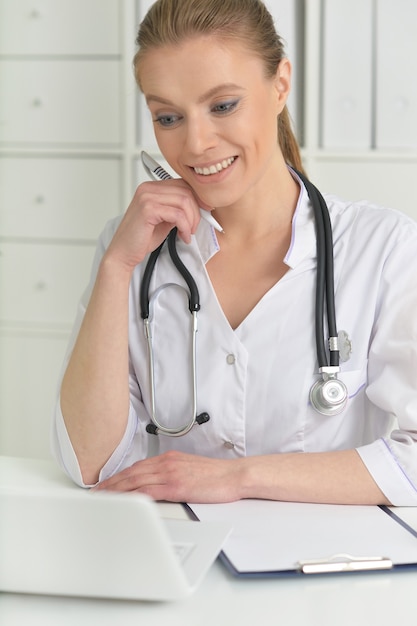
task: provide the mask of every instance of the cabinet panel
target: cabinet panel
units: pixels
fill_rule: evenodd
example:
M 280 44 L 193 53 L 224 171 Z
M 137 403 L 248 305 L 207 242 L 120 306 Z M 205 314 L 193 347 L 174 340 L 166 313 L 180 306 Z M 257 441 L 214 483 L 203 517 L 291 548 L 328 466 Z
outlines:
M 117 0 L 17 0 L 0 0 L 0 54 L 7 55 L 51 54 L 116 54 L 120 52 L 119 29 L 119 8 Z
M 417 172 L 417 161 L 401 162 L 394 159 L 373 161 L 359 158 L 352 160 L 334 157 L 330 160 L 324 160 L 308 163 L 308 173 L 313 183 L 317 185 L 322 192 L 333 193 L 347 200 L 366 200 L 380 205 L 397 209 L 417 220 L 417 188 L 405 181 L 415 180 Z M 402 185 L 398 181 L 403 181 Z
M 1 287 L 0 320 L 9 322 L 71 325 L 75 316 L 77 304 L 89 278 L 95 246 L 83 246 L 15 243 L 3 242 L 0 246 L 0 281 Z
M 376 147 L 384 149 L 410 149 L 417 150 L 417 83 L 415 79 L 417 52 L 417 43 L 415 31 L 417 20 L 417 5 L 415 0 L 398 0 L 394 3 L 389 0 L 379 0 L 377 14 L 377 43 L 376 56 L 377 60 L 376 91 L 377 110 L 376 121 Z
M 17 157 L 15 158 L 0 158 L 0 236 L 5 237 L 32 237 L 74 239 L 96 239 L 103 227 L 105 222 L 121 210 L 121 162 L 115 159 L 59 158 L 41 158 Z
M 136 103 L 138 113 L 137 116 L 138 121 L 137 138 L 138 145 L 150 152 L 158 152 L 159 150 L 155 137 L 152 117 L 148 108 L 144 97 L 142 93 L 138 93 Z
M 343 148 L 370 149 L 372 140 L 372 46 L 372 29 L 374 4 L 372 0 L 341 0 L 337 2 L 325 0 L 323 7 L 323 16 L 322 107 L 321 111 L 322 147 L 327 148 Z
M 11 144 L 43 144 L 118 145 L 121 141 L 121 119 L 119 98 L 120 90 L 119 62 L 115 61 L 98 61 L 86 60 L 82 61 L 54 60 L 41 61 L 33 60 L 2 60 L 0 64 L 0 74 L 2 78 L 2 96 L 0 100 L 0 142 Z
M 0 333 L 0 455 L 25 456 L 36 458 L 50 458 L 50 427 L 58 380 L 68 340 L 66 336 L 30 335 L 14 335 L 10 333 Z

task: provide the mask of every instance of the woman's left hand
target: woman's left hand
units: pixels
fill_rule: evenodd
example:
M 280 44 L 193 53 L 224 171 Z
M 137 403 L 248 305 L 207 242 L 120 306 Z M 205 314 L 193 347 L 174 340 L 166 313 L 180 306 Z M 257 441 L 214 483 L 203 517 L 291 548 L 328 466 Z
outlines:
M 242 478 L 246 459 L 225 460 L 209 458 L 175 451 L 170 451 L 163 454 L 140 461 L 97 485 L 93 490 L 104 490 L 124 492 L 133 491 L 146 494 L 155 500 L 162 501 L 199 503 L 215 503 L 235 501 L 243 497 L 240 490 L 243 483 Z

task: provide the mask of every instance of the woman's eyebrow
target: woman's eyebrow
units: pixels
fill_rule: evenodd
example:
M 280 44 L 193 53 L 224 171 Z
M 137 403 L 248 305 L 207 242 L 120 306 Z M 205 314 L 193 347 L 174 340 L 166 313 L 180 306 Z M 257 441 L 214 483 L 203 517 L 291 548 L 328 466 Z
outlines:
M 215 96 L 221 92 L 230 90 L 235 91 L 243 91 L 244 88 L 234 83 L 223 83 L 210 89 L 198 98 L 198 103 L 203 103 Z M 174 103 L 168 99 L 162 97 L 157 95 L 151 94 L 146 95 L 146 101 L 149 105 L 149 102 L 155 102 L 172 106 L 174 106 Z

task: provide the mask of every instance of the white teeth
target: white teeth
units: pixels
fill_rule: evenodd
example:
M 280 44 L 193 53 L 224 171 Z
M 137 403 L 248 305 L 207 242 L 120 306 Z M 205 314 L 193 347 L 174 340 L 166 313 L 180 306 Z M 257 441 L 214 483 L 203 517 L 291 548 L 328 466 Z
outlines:
M 206 176 L 212 175 L 217 173 L 230 166 L 234 161 L 236 157 L 231 157 L 216 164 L 209 167 L 199 168 L 201 167 L 195 167 L 193 168 L 196 173 Z

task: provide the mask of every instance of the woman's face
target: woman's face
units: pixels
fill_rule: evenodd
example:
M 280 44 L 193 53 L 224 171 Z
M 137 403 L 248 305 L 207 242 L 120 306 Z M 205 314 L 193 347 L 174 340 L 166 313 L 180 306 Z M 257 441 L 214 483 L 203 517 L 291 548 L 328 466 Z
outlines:
M 266 79 L 263 61 L 247 49 L 244 44 L 234 40 L 223 41 L 212 37 L 197 37 L 185 41 L 181 45 L 162 47 L 148 52 L 141 61 L 139 70 L 141 86 L 153 119 L 155 134 L 160 150 L 172 168 L 190 184 L 200 199 L 210 206 L 218 208 L 234 205 L 244 198 L 255 200 L 264 184 L 276 183 L 276 166 L 281 156 L 277 138 L 277 117 L 284 107 L 289 90 L 290 68 L 286 59 L 281 62 L 276 76 Z

